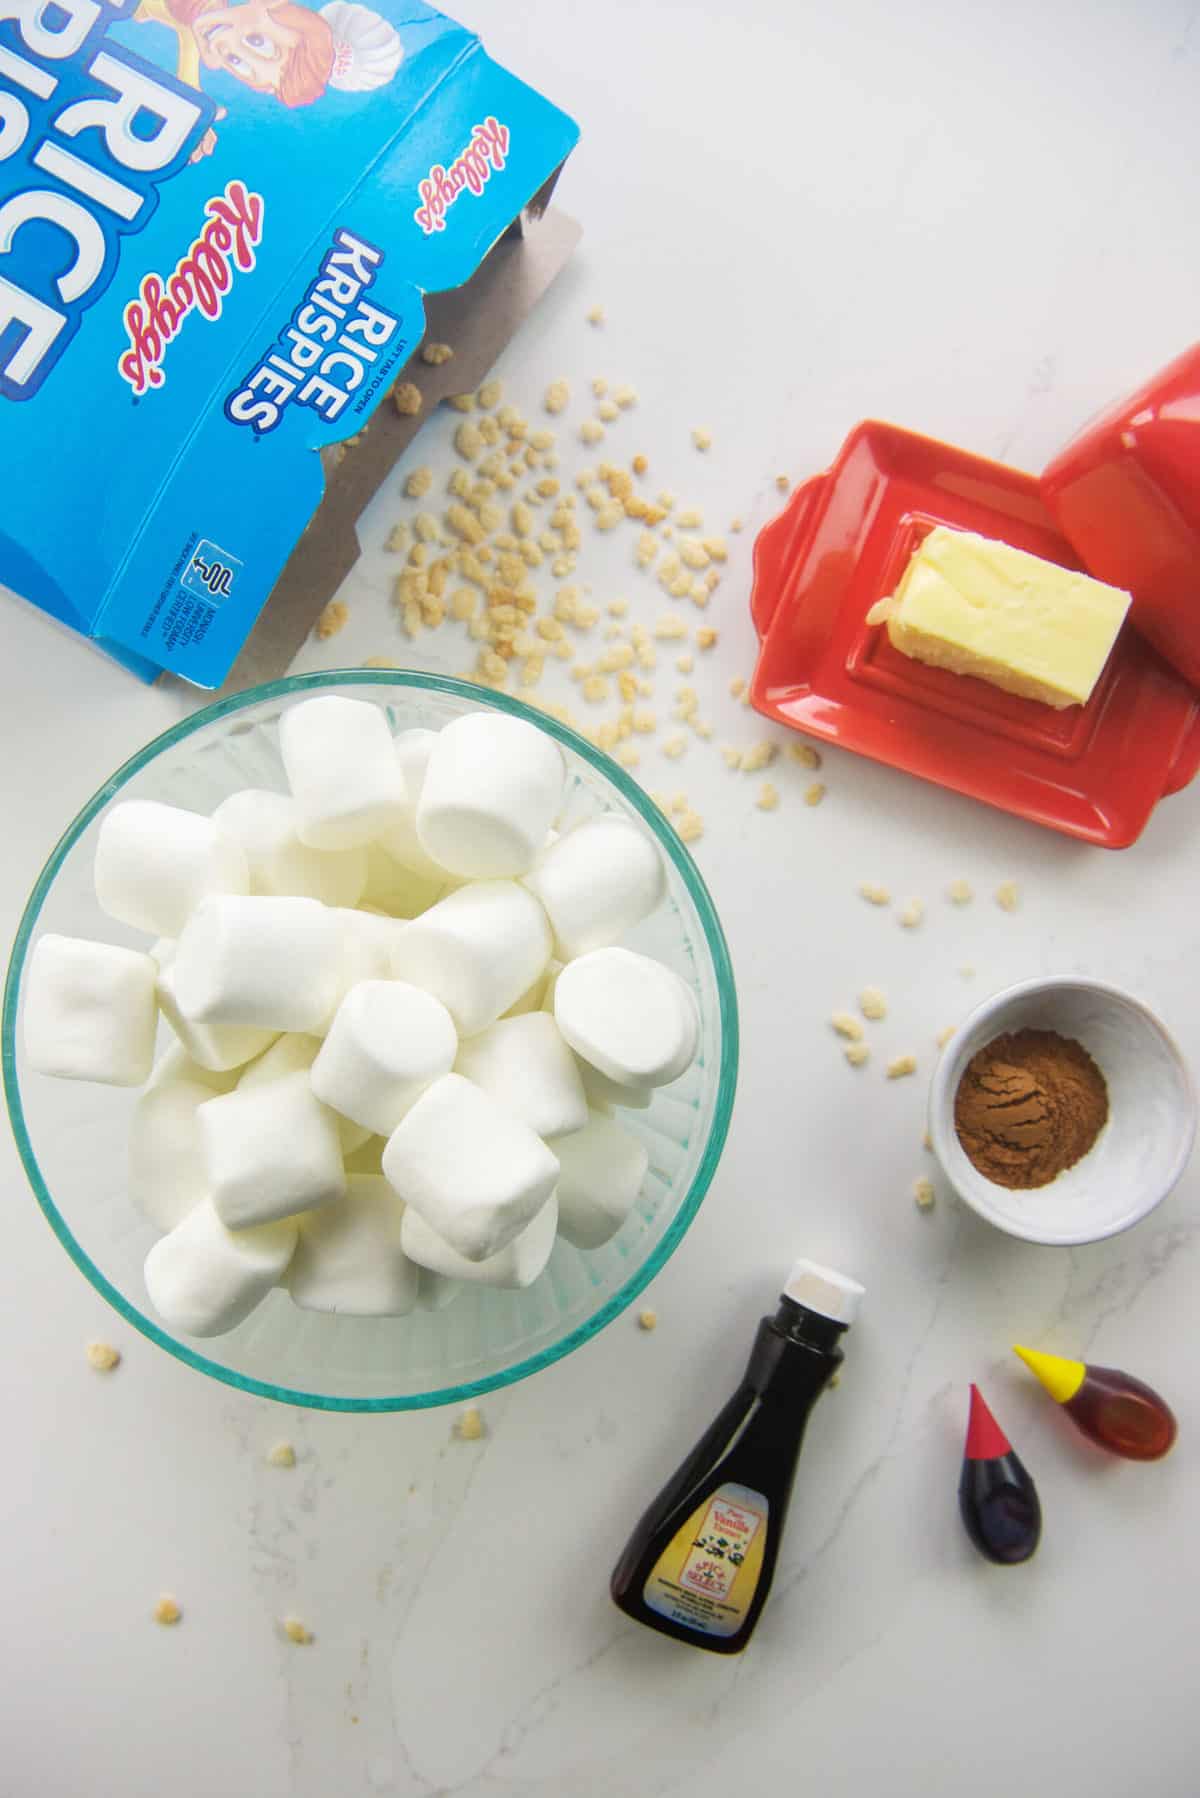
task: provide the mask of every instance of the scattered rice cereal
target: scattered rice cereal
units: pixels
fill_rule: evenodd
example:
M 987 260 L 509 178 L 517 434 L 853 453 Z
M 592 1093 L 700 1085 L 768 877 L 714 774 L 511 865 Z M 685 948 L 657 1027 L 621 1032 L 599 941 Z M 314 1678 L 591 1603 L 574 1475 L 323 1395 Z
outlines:
M 432 489 L 433 479 L 432 470 L 426 466 L 420 466 L 412 471 L 407 478 L 404 491 L 407 496 L 414 499 L 423 497 Z
M 162 1595 L 158 1601 L 153 1612 L 153 1618 L 156 1623 L 165 1627 L 175 1626 L 181 1619 L 183 1613 L 175 1598 L 170 1595 Z
M 928 1177 L 922 1176 L 915 1181 L 913 1187 L 913 1199 L 917 1208 L 923 1211 L 927 1211 L 933 1208 L 936 1200 L 936 1193 L 932 1182 Z
M 907 901 L 899 916 L 899 922 L 905 929 L 913 929 L 919 926 L 923 920 L 925 910 L 923 901 L 915 898 Z
M 780 800 L 779 792 L 772 782 L 764 782 L 761 787 L 755 802 L 758 809 L 766 811 L 772 811 L 779 808 Z
M 444 343 L 434 342 L 423 345 L 420 354 L 423 362 L 431 366 L 442 366 L 452 359 L 454 354 L 452 347 Z
M 1012 881 L 1005 881 L 996 889 L 995 898 L 997 905 L 1006 912 L 1013 913 L 1018 909 L 1020 901 L 1019 889 L 1016 883 Z
M 868 986 L 863 989 L 859 996 L 859 1007 L 863 1016 L 871 1021 L 881 1021 L 887 1017 L 886 997 L 878 987 Z
M 917 1058 L 911 1054 L 906 1054 L 895 1058 L 888 1062 L 886 1070 L 887 1078 L 892 1080 L 913 1075 L 917 1070 Z
M 85 1354 L 88 1364 L 93 1370 L 105 1373 L 113 1371 L 120 1364 L 121 1358 L 120 1352 L 110 1344 L 100 1341 L 92 1341 L 85 1346 Z
M 279 1468 L 288 1469 L 293 1468 L 296 1464 L 296 1456 L 294 1448 L 290 1442 L 281 1441 L 273 1445 L 267 1454 L 266 1460 L 269 1465 Z
M 790 759 L 802 766 L 814 771 L 818 770 L 822 765 L 822 759 L 818 751 L 808 743 L 798 742 L 793 742 L 788 744 L 788 754 Z
M 973 898 L 973 891 L 969 883 L 964 879 L 959 878 L 951 882 L 947 889 L 946 895 L 950 902 L 960 906 L 969 903 Z
M 349 608 L 345 601 L 335 599 L 329 601 L 322 610 L 314 626 L 314 636 L 321 641 L 327 640 L 335 636 L 344 628 L 349 616 Z
M 479 1407 L 471 1404 L 463 1410 L 454 1427 L 456 1435 L 462 1440 L 471 1441 L 480 1440 L 486 1433 L 486 1427 Z
M 391 393 L 395 411 L 402 416 L 418 416 L 422 410 L 423 396 L 414 383 L 406 381 L 397 384 Z
M 889 890 L 884 886 L 873 883 L 861 883 L 858 889 L 860 896 L 869 903 L 876 906 L 888 906 L 892 899 Z
M 594 305 L 588 312 L 586 316 L 588 323 L 595 327 L 603 326 L 605 320 L 605 316 L 603 308 L 599 305 Z
M 866 1064 L 870 1055 L 870 1050 L 866 1042 L 854 1042 L 849 1044 L 842 1050 L 846 1060 L 852 1067 L 860 1067 Z
M 476 397 L 479 406 L 486 410 L 491 410 L 499 404 L 503 394 L 503 382 L 497 378 L 493 378 L 484 382 L 480 387 Z
M 648 1307 L 640 1311 L 637 1321 L 640 1329 L 646 1332 L 651 1332 L 656 1328 L 658 1320 L 657 1311 Z
M 712 446 L 712 435 L 706 428 L 693 428 L 691 435 L 694 446 L 698 451 L 707 452 Z
M 861 1040 L 864 1035 L 863 1026 L 853 1014 L 844 1010 L 837 1010 L 831 1014 L 829 1022 L 836 1033 L 849 1041 L 856 1042 Z
M 778 755 L 778 744 L 772 741 L 764 739 L 751 745 L 743 754 L 741 766 L 744 773 L 758 772 L 772 765 Z
M 283 1620 L 282 1625 L 283 1630 L 288 1640 L 297 1645 L 310 1645 L 314 1639 L 312 1634 L 299 1619 L 289 1616 Z

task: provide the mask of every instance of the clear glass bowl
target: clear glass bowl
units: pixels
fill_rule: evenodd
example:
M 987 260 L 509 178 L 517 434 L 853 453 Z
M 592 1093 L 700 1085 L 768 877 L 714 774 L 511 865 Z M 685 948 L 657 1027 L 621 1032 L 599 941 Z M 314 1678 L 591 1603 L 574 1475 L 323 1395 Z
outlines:
M 60 1241 L 83 1272 L 126 1321 L 188 1365 L 236 1387 L 284 1402 L 332 1410 L 396 1410 L 455 1402 L 527 1376 L 586 1342 L 630 1304 L 677 1248 L 710 1185 L 727 1133 L 736 1082 L 738 1034 L 734 984 L 726 945 L 709 895 L 686 849 L 652 802 L 620 768 L 574 733 L 518 702 L 451 679 L 401 672 L 343 671 L 298 677 L 258 688 L 200 711 L 151 743 L 109 779 L 68 828 L 38 879 L 17 931 L 4 997 L 2 1048 L 5 1090 L 15 1137 L 35 1195 Z M 115 798 L 149 797 L 208 813 L 227 794 L 246 785 L 285 789 L 274 724 L 288 703 L 321 690 L 369 699 L 387 706 L 394 728 L 439 727 L 464 711 L 487 707 L 526 718 L 562 744 L 569 771 L 564 819 L 569 826 L 610 808 L 637 818 L 658 840 L 668 871 L 668 901 L 629 938 L 630 945 L 664 960 L 689 983 L 699 1002 L 702 1041 L 695 1066 L 644 1110 L 625 1113 L 622 1122 L 648 1145 L 651 1166 L 635 1211 L 609 1245 L 584 1254 L 559 1240 L 545 1274 L 528 1291 L 468 1290 L 444 1311 L 387 1320 L 307 1314 L 278 1290 L 236 1330 L 199 1348 L 170 1334 L 150 1314 L 141 1269 L 154 1235 L 126 1195 L 126 1142 L 136 1091 L 44 1078 L 25 1066 L 20 1027 L 23 976 L 30 945 L 45 930 L 146 946 L 99 911 L 91 878 L 99 819 Z

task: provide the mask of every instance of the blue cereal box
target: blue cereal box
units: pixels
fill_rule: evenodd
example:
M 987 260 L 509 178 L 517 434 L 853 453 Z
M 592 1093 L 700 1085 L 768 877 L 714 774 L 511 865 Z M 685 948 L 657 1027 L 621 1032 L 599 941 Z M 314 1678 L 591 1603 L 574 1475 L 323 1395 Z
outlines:
M 164 668 L 204 688 L 220 685 L 324 493 L 323 450 L 361 432 L 425 333 L 424 295 L 461 287 L 570 152 L 578 131 L 567 116 L 491 60 L 474 34 L 416 0 L 18 0 L 0 2 L 0 581 L 149 679 Z

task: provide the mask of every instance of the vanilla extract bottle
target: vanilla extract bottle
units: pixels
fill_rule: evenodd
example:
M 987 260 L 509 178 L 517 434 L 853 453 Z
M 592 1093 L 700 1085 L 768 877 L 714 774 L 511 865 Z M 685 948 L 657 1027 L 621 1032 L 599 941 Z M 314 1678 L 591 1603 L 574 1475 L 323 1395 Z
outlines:
M 794 1265 L 774 1316 L 762 1318 L 743 1380 L 704 1435 L 640 1520 L 614 1571 L 610 1585 L 614 1602 L 631 1617 L 664 1634 L 717 1653 L 740 1653 L 751 1636 L 769 1592 L 783 1534 L 793 1480 L 809 1413 L 843 1360 L 839 1339 L 855 1318 L 864 1289 L 846 1276 L 803 1259 Z

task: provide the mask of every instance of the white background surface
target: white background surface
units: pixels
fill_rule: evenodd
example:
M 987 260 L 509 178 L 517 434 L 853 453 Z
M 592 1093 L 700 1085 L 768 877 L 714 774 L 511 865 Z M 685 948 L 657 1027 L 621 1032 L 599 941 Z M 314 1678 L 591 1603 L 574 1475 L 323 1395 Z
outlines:
M 1200 1067 L 1200 788 L 1165 803 L 1134 851 L 1093 852 L 872 766 L 830 755 L 824 806 L 802 806 L 803 770 L 783 766 L 777 814 L 753 809 L 754 786 L 698 744 L 679 765 L 645 755 L 647 785 L 686 790 L 708 826 L 697 852 L 732 940 L 745 1048 L 733 1134 L 710 1199 L 652 1295 L 662 1321 L 651 1337 L 625 1318 L 564 1364 L 485 1403 L 487 1440 L 453 1441 L 449 1414 L 371 1419 L 287 1414 L 202 1380 L 117 1323 L 53 1242 L 6 1142 L 0 1150 L 6 1227 L 0 1265 L 0 1388 L 6 1422 L 2 1568 L 3 1792 L 17 1798 L 326 1798 L 326 1794 L 661 1795 L 798 1785 L 830 1795 L 1192 1794 L 1196 1791 L 1198 1170 L 1147 1224 L 1115 1243 L 1064 1254 L 996 1236 L 943 1194 L 930 1217 L 911 1205 L 934 1034 L 989 989 L 1042 970 L 1095 972 L 1132 987 L 1160 1011 Z M 1200 32 L 1194 4 L 814 5 L 479 2 L 458 7 L 500 56 L 578 115 L 585 131 L 560 193 L 586 224 L 583 250 L 503 364 L 513 396 L 531 405 L 552 375 L 633 379 L 642 404 L 621 438 L 718 527 L 734 512 L 760 524 L 775 506 L 774 473 L 820 468 L 858 417 L 873 413 L 1034 468 L 1089 414 L 1194 338 L 1200 243 L 1194 227 Z M 814 1415 L 773 1599 L 745 1658 L 728 1661 L 677 1647 L 621 1619 L 606 1599 L 607 1572 L 638 1512 L 737 1379 L 754 1328 L 797 1252 L 843 1265 L 870 1289 L 841 1384 Z M 0 880 L 6 934 L 58 830 L 108 771 L 179 712 L 179 698 L 145 689 L 7 600 L 2 611 L 7 844 Z M 1183 1430 L 1170 1461 L 1144 1470 L 1092 1455 L 1007 1354 L 1020 1338 L 1143 1373 L 1174 1398 Z M 1034 1564 L 1002 1572 L 973 1556 L 954 1511 L 967 1381 L 980 1379 L 1040 1486 L 1047 1528 Z M 721 739 L 759 735 L 724 690 L 750 663 L 747 530 L 709 616 L 722 630 L 701 694 Z M 351 581 L 352 629 L 305 664 L 404 652 L 370 566 Z M 869 980 L 892 1000 L 871 1070 L 852 1075 L 823 1021 Z M 927 924 L 911 934 L 853 897 L 862 878 L 928 900 Z M 109 1380 L 88 1370 L 82 1346 L 100 1334 L 126 1355 Z M 918 1080 L 885 1083 L 881 1059 L 911 1048 L 922 1060 Z M 175 1632 L 148 1621 L 162 1589 L 185 1607 Z M 1021 882 L 1022 910 L 1007 917 L 989 895 L 1007 877 Z M 288 1610 L 316 1632 L 305 1650 L 279 1637 Z M 263 1464 L 280 1436 L 297 1445 L 293 1473 Z M 961 912 L 939 896 L 960 875 L 979 893 Z M 465 657 L 431 645 L 413 659 L 461 669 Z M 715 434 L 707 460 L 688 441 L 699 422 Z M 583 314 L 598 301 L 610 322 L 591 334 Z

